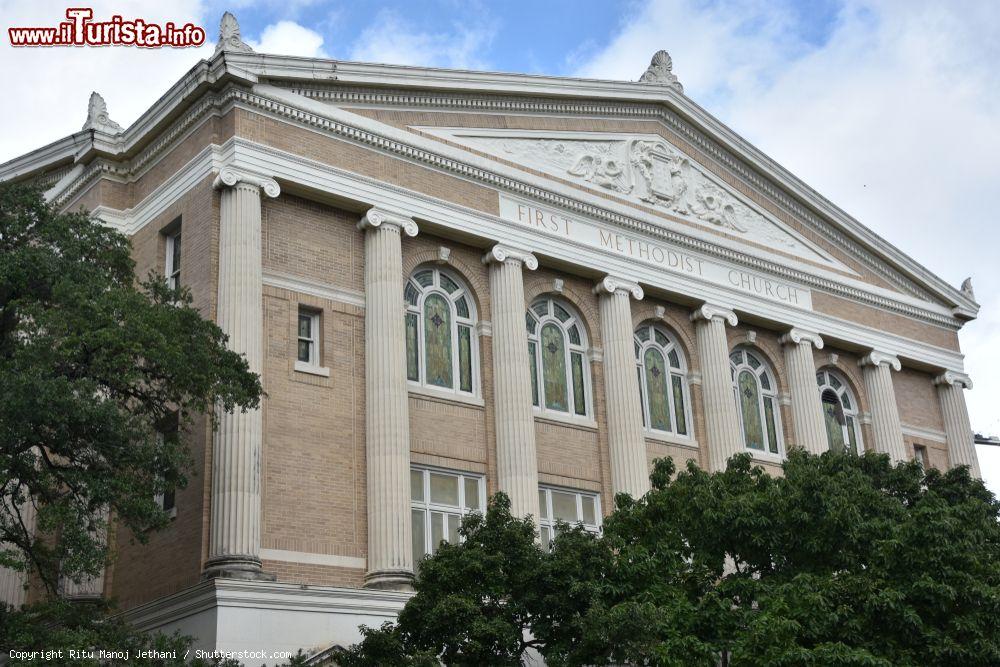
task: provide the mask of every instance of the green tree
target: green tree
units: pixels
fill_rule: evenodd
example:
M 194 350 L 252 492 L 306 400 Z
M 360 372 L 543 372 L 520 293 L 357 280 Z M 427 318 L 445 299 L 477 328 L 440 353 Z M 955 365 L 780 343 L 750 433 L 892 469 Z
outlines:
M 52 593 L 60 576 L 73 577 L 96 573 L 108 557 L 106 532 L 108 517 L 139 540 L 168 521 L 154 500 L 156 493 L 185 486 L 192 462 L 183 438 L 159 440 L 156 433 L 171 424 L 190 429 L 195 416 L 210 411 L 215 404 L 232 411 L 259 405 L 260 379 L 249 371 L 245 358 L 227 349 L 224 333 L 192 307 L 187 289 L 170 290 L 162 278 L 153 274 L 138 282 L 128 238 L 82 213 L 61 214 L 45 202 L 36 188 L 0 183 L 0 490 L 0 565 L 30 572 Z M 29 505 L 37 512 L 37 533 L 29 531 L 23 517 Z
M 550 665 L 636 664 L 659 665 L 1000 665 L 1000 506 L 979 480 L 971 479 L 966 468 L 925 472 L 916 463 L 891 464 L 885 455 L 810 454 L 795 449 L 783 465 L 783 476 L 769 476 L 745 454 L 734 457 L 726 471 L 710 474 L 691 464 L 677 475 L 669 459 L 656 462 L 650 493 L 638 500 L 620 496 L 599 537 L 564 529 L 548 555 L 535 548 L 527 524 L 498 511 L 464 524 L 465 544 L 444 547 L 422 564 L 414 595 L 395 624 L 367 631 L 363 642 L 343 652 L 344 665 L 419 664 L 438 655 L 448 664 L 515 664 L 524 658 L 525 642 L 469 642 L 483 618 L 493 620 L 490 637 L 528 637 Z M 443 607 L 462 611 L 447 622 L 428 621 Z M 483 549 L 535 555 L 507 560 Z M 482 542 L 481 534 L 508 535 L 509 542 Z M 482 593 L 487 581 L 496 587 L 489 598 Z

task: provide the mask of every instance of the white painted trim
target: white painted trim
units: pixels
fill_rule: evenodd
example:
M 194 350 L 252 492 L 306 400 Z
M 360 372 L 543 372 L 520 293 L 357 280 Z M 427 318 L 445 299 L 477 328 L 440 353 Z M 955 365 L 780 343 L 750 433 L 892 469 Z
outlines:
M 368 566 L 365 558 L 329 554 L 265 548 L 261 548 L 260 553 L 260 559 L 265 560 L 348 568 L 359 569 L 364 569 Z
M 699 446 L 698 441 L 693 437 L 680 436 L 673 434 L 660 431 L 655 431 L 648 428 L 644 430 L 644 436 L 646 440 L 659 443 L 687 447 L 698 450 Z
M 325 377 L 330 377 L 330 368 L 319 366 L 296 360 L 294 366 L 294 371 Z
M 535 406 L 532 406 L 533 414 L 535 422 L 540 422 L 560 426 L 567 426 L 590 431 L 597 431 L 598 427 L 597 423 L 592 416 L 574 416 L 550 410 L 544 411 Z
M 937 430 L 903 424 L 902 429 L 904 436 L 916 437 L 944 444 L 947 444 L 947 437 L 945 432 Z
M 408 380 L 408 394 L 417 398 L 424 398 L 442 402 L 458 404 L 464 406 L 485 407 L 485 402 L 481 395 L 472 395 L 467 393 L 435 388 L 431 386 Z
M 343 289 L 330 284 L 306 279 L 275 271 L 264 271 L 263 276 L 263 284 L 268 286 L 309 295 L 331 301 L 343 303 L 364 309 L 365 303 L 364 293 L 355 291 Z

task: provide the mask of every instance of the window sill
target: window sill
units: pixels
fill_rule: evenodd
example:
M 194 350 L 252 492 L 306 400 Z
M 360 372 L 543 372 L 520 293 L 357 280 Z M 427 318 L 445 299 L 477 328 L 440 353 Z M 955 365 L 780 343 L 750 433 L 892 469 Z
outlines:
M 482 397 L 467 394 L 463 394 L 451 391 L 435 389 L 424 385 L 418 385 L 410 383 L 408 389 L 409 393 L 415 396 L 437 400 L 448 403 L 454 403 L 482 408 L 486 405 Z
M 786 459 L 785 455 L 780 453 L 776 454 L 748 448 L 744 448 L 744 451 L 750 453 L 753 460 L 766 463 L 779 464 L 783 463 Z
M 330 372 L 329 368 L 312 365 L 301 361 L 295 361 L 294 371 L 324 377 L 330 377 Z
M 673 445 L 683 446 L 695 449 L 699 447 L 698 443 L 693 437 L 681 436 L 669 433 L 644 430 L 645 439 L 656 442 Z
M 534 418 L 537 421 L 563 426 L 567 426 L 579 428 L 590 431 L 597 431 L 597 422 L 588 417 L 572 416 L 546 411 L 542 411 L 537 408 L 533 408 Z

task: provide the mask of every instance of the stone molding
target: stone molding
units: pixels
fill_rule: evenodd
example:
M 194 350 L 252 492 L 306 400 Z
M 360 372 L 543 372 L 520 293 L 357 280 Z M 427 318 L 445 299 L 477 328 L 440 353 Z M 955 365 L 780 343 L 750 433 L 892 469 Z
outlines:
M 267 196 L 274 199 L 280 195 L 280 187 L 275 179 L 251 173 L 226 166 L 221 169 L 213 182 L 213 189 L 221 189 L 227 187 L 234 187 L 241 183 L 251 185 L 257 187 Z
M 901 371 L 901 362 L 897 356 L 881 351 L 873 350 L 859 361 L 859 366 L 878 366 L 882 364 L 886 364 L 897 371 Z
M 95 91 L 91 93 L 88 106 L 88 117 L 82 128 L 84 130 L 93 130 L 112 135 L 117 135 L 123 132 L 122 126 L 110 119 L 107 105 L 103 97 Z
M 947 371 L 933 379 L 933 385 L 944 385 L 957 386 L 971 390 L 973 386 L 972 380 L 968 374 L 951 371 Z
M 680 93 L 683 93 L 683 87 L 678 78 L 672 71 L 672 58 L 666 50 L 659 50 L 653 56 L 649 66 L 639 79 L 641 83 L 666 85 Z
M 222 52 L 253 53 L 253 49 L 241 39 L 240 26 L 235 16 L 231 12 L 227 11 L 221 16 L 218 41 L 216 45 L 215 56 Z
M 419 228 L 413 219 L 409 217 L 374 207 L 367 211 L 357 225 L 357 228 L 361 230 L 372 229 L 378 229 L 383 226 L 388 229 L 395 228 L 406 234 L 407 236 L 414 237 L 418 234 Z
M 738 323 L 738 319 L 734 311 L 726 307 L 713 304 L 705 303 L 693 311 L 690 317 L 692 322 L 696 322 L 700 320 L 709 321 L 715 318 L 722 319 L 731 326 L 735 327 Z
M 633 298 L 638 301 L 642 300 L 644 296 L 643 290 L 637 282 L 614 276 L 608 275 L 598 282 L 593 289 L 593 292 L 598 295 L 604 293 L 609 294 L 613 294 L 618 291 L 622 291 L 627 293 Z
M 779 343 L 783 345 L 790 344 L 799 344 L 803 342 L 808 342 L 818 350 L 823 349 L 824 345 L 823 338 L 817 333 L 797 328 L 793 328 L 779 338 Z
M 483 256 L 482 262 L 487 265 L 496 262 L 504 262 L 515 261 L 521 263 L 530 270 L 536 270 L 538 266 L 537 258 L 529 251 L 512 247 L 507 245 L 496 244 Z

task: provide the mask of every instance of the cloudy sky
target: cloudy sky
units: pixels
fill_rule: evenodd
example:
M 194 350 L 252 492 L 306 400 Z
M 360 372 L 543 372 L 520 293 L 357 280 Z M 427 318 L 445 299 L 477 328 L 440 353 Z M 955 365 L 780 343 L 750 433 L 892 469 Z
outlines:
M 95 19 L 118 14 L 152 21 L 200 24 L 214 37 L 219 17 L 226 8 L 238 15 L 246 42 L 265 52 L 381 62 L 635 80 L 656 50 L 666 47 L 689 96 L 839 206 L 955 286 L 971 274 L 982 312 L 960 335 L 975 388 L 968 395 L 974 430 L 1000 435 L 1000 274 L 997 257 L 1000 235 L 996 202 L 1000 189 L 1000 4 L 994 1 L 854 0 L 589 0 L 507 1 L 447 0 L 347 2 L 315 0 L 93 0 Z M 90 91 L 97 90 L 105 96 L 113 119 L 127 127 L 212 46 L 195 49 L 79 48 L 11 49 L 5 35 L 0 40 L 0 74 L 8 99 L 0 108 L 0 163 L 81 128 Z M 55 25 L 64 15 L 67 2 L 0 0 L 4 27 Z M 990 487 L 1000 494 L 1000 448 L 979 448 Z

